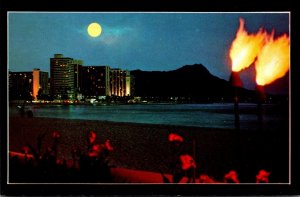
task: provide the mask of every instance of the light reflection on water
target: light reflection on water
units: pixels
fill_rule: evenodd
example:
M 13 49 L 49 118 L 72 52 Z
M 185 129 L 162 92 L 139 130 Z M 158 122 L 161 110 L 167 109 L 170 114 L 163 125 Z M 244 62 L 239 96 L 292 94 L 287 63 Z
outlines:
M 227 104 L 147 104 L 125 105 L 37 105 L 31 106 L 35 117 L 46 117 L 55 118 L 74 119 L 95 120 L 119 122 L 146 123 L 149 124 L 158 124 L 177 125 L 203 127 L 224 128 L 234 129 L 234 124 L 233 103 Z M 239 107 L 240 111 L 240 115 L 241 129 L 251 129 L 254 125 L 252 124 L 257 124 L 257 104 L 240 103 Z M 264 114 L 264 121 L 267 127 L 275 127 L 281 121 L 287 119 L 281 114 Z M 268 106 L 267 105 L 263 107 L 267 109 L 272 105 Z

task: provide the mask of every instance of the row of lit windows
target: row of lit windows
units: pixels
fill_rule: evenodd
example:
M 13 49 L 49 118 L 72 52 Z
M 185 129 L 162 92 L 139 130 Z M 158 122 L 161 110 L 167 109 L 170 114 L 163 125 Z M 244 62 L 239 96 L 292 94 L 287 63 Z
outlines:
M 73 71 L 69 69 L 59 69 L 61 70 L 56 69 L 52 72 L 55 73 L 68 72 L 72 72 L 73 74 Z
M 54 81 L 61 80 L 73 81 L 73 78 L 69 77 L 61 76 L 57 76 L 59 77 L 55 77 L 55 80 L 53 80 L 54 78 L 51 79 Z
M 10 77 L 12 75 L 12 77 L 17 77 L 19 75 L 20 76 L 27 77 L 32 77 L 32 74 L 28 74 L 30 76 L 26 76 L 28 75 L 23 73 L 13 73 L 13 74 L 9 74 Z M 23 75 L 24 75 L 25 76 L 23 76 Z

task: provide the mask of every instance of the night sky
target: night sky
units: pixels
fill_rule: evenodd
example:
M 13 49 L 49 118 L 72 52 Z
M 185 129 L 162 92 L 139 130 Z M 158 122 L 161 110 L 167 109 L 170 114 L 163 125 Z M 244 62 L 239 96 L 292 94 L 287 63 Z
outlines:
M 147 71 L 167 71 L 176 69 L 184 65 L 193 64 L 202 64 L 215 76 L 228 80 L 230 75 L 231 69 L 229 57 L 229 49 L 239 26 L 239 17 L 245 18 L 245 29 L 250 33 L 256 33 L 262 26 L 270 33 L 274 28 L 276 37 L 285 33 L 289 34 L 289 13 L 33 13 L 12 12 L 8 13 L 8 33 L 9 71 L 30 71 L 34 68 L 39 68 L 43 71 L 50 71 L 50 59 L 55 53 L 60 53 L 67 57 L 84 60 L 84 66 L 93 65 L 107 65 L 111 67 L 132 70 L 139 69 Z M 242 79 L 245 87 L 254 90 L 254 69 L 250 68 L 241 72 Z M 87 32 L 87 26 L 94 21 L 102 25 L 102 33 L 100 37 L 94 38 L 90 37 Z M 278 87 L 274 91 L 281 92 L 284 85 L 277 82 Z

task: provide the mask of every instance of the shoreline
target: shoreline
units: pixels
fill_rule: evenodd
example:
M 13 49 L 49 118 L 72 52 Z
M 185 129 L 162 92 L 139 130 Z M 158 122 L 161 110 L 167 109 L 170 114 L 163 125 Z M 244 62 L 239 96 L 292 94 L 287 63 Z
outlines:
M 97 142 L 102 143 L 108 138 L 115 149 L 110 156 L 111 165 L 128 169 L 170 173 L 169 163 L 172 151 L 168 141 L 168 135 L 171 131 L 177 133 L 185 139 L 184 144 L 186 151 L 191 155 L 195 154 L 195 159 L 197 166 L 197 174 L 204 173 L 208 174 L 215 178 L 220 180 L 224 174 L 230 170 L 234 169 L 238 171 L 241 177 L 241 182 L 252 182 L 258 170 L 263 168 L 272 170 L 274 175 L 274 181 L 287 182 L 286 178 L 288 174 L 287 170 L 286 161 L 288 154 L 286 154 L 286 141 L 279 132 L 274 132 L 274 134 L 253 132 L 242 132 L 238 133 L 230 129 L 221 129 L 166 125 L 160 125 L 133 123 L 125 123 L 91 120 L 77 120 L 33 117 L 31 118 L 9 117 L 9 151 L 20 151 L 25 144 L 30 144 L 36 147 L 36 140 L 38 135 L 45 133 L 45 141 L 42 147 L 43 150 L 52 143 L 51 133 L 54 131 L 60 131 L 61 137 L 58 152 L 59 158 L 70 158 L 72 148 L 79 148 L 84 151 L 87 145 L 86 138 L 87 132 L 91 130 L 95 131 L 97 135 Z M 196 144 L 194 149 L 193 145 L 193 140 Z M 282 172 L 277 172 L 280 168 Z
M 121 122 L 127 124 L 147 124 L 159 126 L 160 125 L 165 125 L 179 127 L 184 126 L 188 127 L 207 128 L 230 129 L 234 130 L 234 111 L 233 104 L 213 104 L 217 106 L 210 107 L 202 106 L 183 106 L 183 114 L 180 110 L 177 116 L 177 111 L 180 104 L 170 104 L 173 105 L 177 105 L 173 108 L 167 109 L 166 113 L 164 112 L 164 107 L 158 108 L 160 113 L 151 112 L 152 107 L 143 107 L 150 104 L 143 104 L 141 108 L 138 104 L 134 104 L 139 107 L 135 107 L 104 106 L 104 107 L 93 105 L 53 105 L 45 106 L 33 105 L 25 107 L 23 116 L 29 116 L 51 118 L 58 118 L 68 120 L 74 120 L 79 121 L 83 120 L 87 121 L 92 120 L 99 120 L 105 122 L 112 122 L 116 124 Z M 283 124 L 288 124 L 289 113 L 288 108 L 284 105 L 273 105 L 265 104 L 262 110 L 262 114 L 265 121 L 261 124 L 268 130 L 275 129 Z M 240 129 L 250 131 L 261 128 L 257 124 L 257 107 L 255 104 L 241 103 L 239 107 L 240 119 Z M 20 116 L 21 110 L 16 107 L 10 107 L 9 116 Z M 138 114 L 141 110 L 143 115 L 139 119 Z M 167 118 L 163 117 L 165 113 Z M 59 106 L 59 110 L 55 108 Z M 170 111 L 174 108 L 174 112 Z M 192 113 L 188 113 L 190 109 Z M 49 110 L 50 114 L 46 114 Z

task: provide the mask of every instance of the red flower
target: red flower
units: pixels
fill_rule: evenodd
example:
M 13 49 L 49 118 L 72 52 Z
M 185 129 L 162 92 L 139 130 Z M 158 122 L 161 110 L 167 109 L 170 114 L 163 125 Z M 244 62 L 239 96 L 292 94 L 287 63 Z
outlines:
M 96 133 L 94 131 L 90 131 L 88 135 L 89 143 L 89 144 L 93 144 L 95 142 L 96 138 Z
M 269 183 L 269 178 L 270 172 L 268 172 L 264 170 L 260 170 L 258 174 L 257 176 L 256 174 L 256 183 Z
M 102 149 L 101 145 L 97 144 L 94 144 L 91 149 L 91 150 L 88 154 L 89 157 L 98 157 L 100 154 L 102 150 Z
M 61 137 L 61 136 L 60 132 L 56 131 L 55 130 L 52 134 L 52 137 L 55 139 L 57 139 Z
M 205 174 L 201 174 L 199 178 L 199 182 L 202 183 L 217 183 L 217 181 L 216 181 L 211 177 Z
M 237 177 L 238 177 L 237 173 L 235 172 L 237 171 L 231 170 L 229 173 L 225 174 L 224 178 L 225 182 L 232 181 L 235 183 L 239 183 L 239 181 Z
M 196 168 L 196 165 L 194 160 L 190 155 L 186 154 L 182 155 L 180 155 L 180 159 L 182 164 L 182 168 L 183 170 L 187 170 L 193 167 L 194 168 Z
M 114 149 L 111 144 L 109 139 L 106 140 L 104 145 L 107 150 L 109 151 L 113 151 Z
M 101 150 L 101 146 L 98 144 L 96 144 L 92 146 L 92 150 L 96 152 L 100 152 Z
M 177 134 L 171 133 L 170 132 L 168 140 L 171 142 L 174 142 L 172 141 L 177 142 L 183 142 L 183 138 Z

